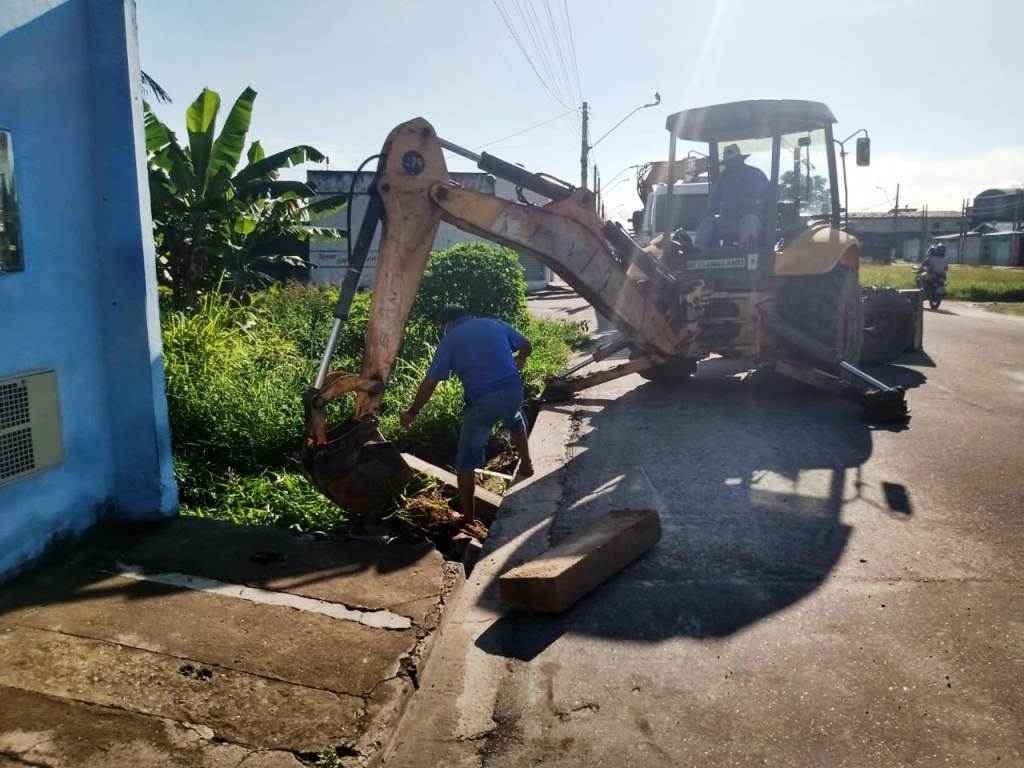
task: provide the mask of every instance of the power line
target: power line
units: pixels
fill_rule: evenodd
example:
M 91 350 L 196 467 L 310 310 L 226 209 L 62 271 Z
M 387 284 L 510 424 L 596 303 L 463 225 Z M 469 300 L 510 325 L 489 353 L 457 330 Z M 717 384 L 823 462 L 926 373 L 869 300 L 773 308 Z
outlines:
M 571 58 L 574 69 L 578 100 L 583 102 L 583 95 L 579 68 L 577 59 L 571 20 L 568 8 L 568 0 L 563 0 L 563 9 L 567 27 Z
M 543 32 L 538 12 L 532 0 L 522 0 L 528 11 L 523 11 L 519 0 L 514 0 L 528 26 L 537 48 L 545 65 L 545 69 L 550 81 L 554 83 L 564 107 L 569 105 L 565 102 L 571 102 L 571 91 L 565 91 L 567 83 L 561 77 L 555 64 L 555 56 L 552 52 L 552 44 L 548 40 L 547 35 Z M 553 43 L 557 49 L 557 39 Z M 565 98 L 568 92 L 570 97 Z
M 510 34 L 539 81 L 544 88 L 553 99 L 568 108 L 568 105 L 558 97 L 541 74 L 522 42 L 518 34 L 515 30 L 508 15 L 503 7 L 499 4 L 498 0 L 492 0 Z
M 491 141 L 476 148 L 481 149 L 500 143 L 519 136 L 535 129 L 552 123 L 566 116 L 571 113 L 578 111 L 578 109 L 573 107 L 549 119 L 535 124 L 509 135 L 496 140 Z
M 560 32 L 555 22 L 554 16 L 551 9 L 550 0 L 544 0 L 546 13 L 557 53 L 561 73 L 566 84 L 570 98 L 573 90 L 572 79 L 566 61 L 568 54 L 563 55 L 563 46 L 560 37 Z
M 572 78 L 569 71 L 567 58 L 553 12 L 545 5 L 549 24 L 545 25 L 533 0 L 492 0 L 511 36 L 544 88 L 553 99 L 568 110 L 575 100 Z

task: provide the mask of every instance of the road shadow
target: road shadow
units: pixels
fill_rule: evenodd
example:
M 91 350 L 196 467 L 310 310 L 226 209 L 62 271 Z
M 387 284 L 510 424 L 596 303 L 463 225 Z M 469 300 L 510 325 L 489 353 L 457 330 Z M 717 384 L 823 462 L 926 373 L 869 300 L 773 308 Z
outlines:
M 694 379 L 682 386 L 644 383 L 612 401 L 592 397 L 579 401 L 580 430 L 571 447 L 573 458 L 550 482 L 561 487 L 560 511 L 549 530 L 540 529 L 509 557 L 509 565 L 524 561 L 571 535 L 613 509 L 661 506 L 663 538 L 656 548 L 559 617 L 537 617 L 507 613 L 476 640 L 484 652 L 525 660 L 532 659 L 565 632 L 630 642 L 659 642 L 672 637 L 724 638 L 787 608 L 812 593 L 830 574 L 846 547 L 851 529 L 841 518 L 845 490 L 872 452 L 872 432 L 853 405 L 777 376 L 748 373 L 733 361 L 718 359 L 703 362 Z

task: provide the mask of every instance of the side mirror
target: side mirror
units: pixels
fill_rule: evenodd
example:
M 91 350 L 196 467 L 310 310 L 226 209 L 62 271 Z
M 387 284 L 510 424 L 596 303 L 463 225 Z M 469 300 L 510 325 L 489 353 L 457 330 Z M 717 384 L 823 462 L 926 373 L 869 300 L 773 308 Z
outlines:
M 856 146 L 856 164 L 859 166 L 870 166 L 870 138 L 865 136 L 857 139 Z
M 642 210 L 637 210 L 632 213 L 631 219 L 632 223 L 632 227 L 634 234 L 639 233 L 642 227 L 644 211 Z

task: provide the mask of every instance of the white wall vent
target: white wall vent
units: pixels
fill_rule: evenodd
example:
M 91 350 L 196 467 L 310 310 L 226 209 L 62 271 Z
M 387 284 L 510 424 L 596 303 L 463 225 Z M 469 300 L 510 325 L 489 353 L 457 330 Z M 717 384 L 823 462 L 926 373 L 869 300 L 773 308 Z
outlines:
M 63 451 L 56 376 L 53 371 L 28 373 L 0 380 L 0 485 L 13 481 L 59 464 L 63 458 Z

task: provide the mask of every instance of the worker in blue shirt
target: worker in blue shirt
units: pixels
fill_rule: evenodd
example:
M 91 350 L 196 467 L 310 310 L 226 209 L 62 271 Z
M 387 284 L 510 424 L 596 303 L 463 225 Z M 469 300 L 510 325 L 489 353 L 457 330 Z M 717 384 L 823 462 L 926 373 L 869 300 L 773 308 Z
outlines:
M 483 467 L 485 449 L 493 427 L 500 420 L 509 431 L 512 442 L 521 460 L 520 473 L 526 477 L 533 473 L 525 421 L 520 410 L 524 397 L 522 381 L 519 373 L 531 351 L 531 343 L 511 326 L 500 320 L 469 315 L 461 306 L 447 306 L 439 318 L 444 325 L 444 334 L 428 370 L 409 408 L 400 416 L 403 427 L 408 428 L 432 395 L 438 383 L 454 372 L 464 387 L 465 405 L 455 465 L 464 524 L 475 521 L 475 469 Z

